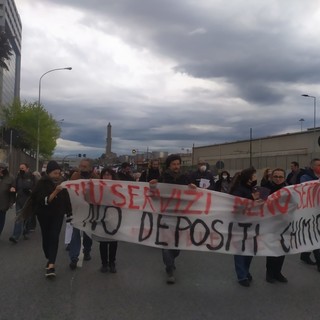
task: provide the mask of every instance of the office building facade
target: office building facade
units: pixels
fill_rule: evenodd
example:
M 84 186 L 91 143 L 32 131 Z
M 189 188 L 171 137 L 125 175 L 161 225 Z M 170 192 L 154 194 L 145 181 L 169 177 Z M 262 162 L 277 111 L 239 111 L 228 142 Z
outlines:
M 22 25 L 20 17 L 15 4 L 14 0 L 0 0 L 0 32 L 5 32 L 9 39 L 10 44 L 12 49 L 12 55 L 9 60 L 5 60 L 9 70 L 0 69 L 0 106 L 5 106 L 12 103 L 16 99 L 20 99 L 20 84 L 21 62 L 21 49 L 22 29 Z

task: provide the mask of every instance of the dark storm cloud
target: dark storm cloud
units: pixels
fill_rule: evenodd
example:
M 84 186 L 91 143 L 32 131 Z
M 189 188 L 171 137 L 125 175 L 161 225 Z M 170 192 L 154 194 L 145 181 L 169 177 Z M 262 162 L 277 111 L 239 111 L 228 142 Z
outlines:
M 252 2 L 230 1 L 226 10 L 225 4 L 219 1 L 208 1 L 208 10 L 200 6 L 202 2 L 186 1 L 117 1 L 104 2 L 100 1 L 61 1 L 64 5 L 77 6 L 112 22 L 116 22 L 123 29 L 127 30 L 121 35 L 137 45 L 146 46 L 158 54 L 174 59 L 177 63 L 175 68 L 176 72 L 183 72 L 195 77 L 211 79 L 223 78 L 236 87 L 240 97 L 250 102 L 261 104 L 281 102 L 282 96 L 271 83 L 307 83 L 320 82 L 318 45 L 308 41 L 304 34 L 299 33 L 299 29 L 305 23 L 302 19 L 311 15 L 316 5 L 316 1 L 309 1 L 308 6 L 298 1 L 274 1 L 269 4 L 261 2 Z
M 129 149 L 134 146 L 142 149 L 149 145 L 163 149 L 170 148 L 174 145 L 182 147 L 190 146 L 194 143 L 211 144 L 249 138 L 249 129 L 253 128 L 254 138 L 300 129 L 299 118 L 305 118 L 305 127 L 312 127 L 312 102 L 300 97 L 308 87 L 319 85 L 320 73 L 319 40 L 311 35 L 313 28 L 308 23 L 318 8 L 317 1 L 304 2 L 296 0 L 288 0 L 264 2 L 260 1 L 225 1 L 173 0 L 152 1 L 144 0 L 85 1 L 81 0 L 47 0 L 51 5 L 77 8 L 83 12 L 81 23 L 86 26 L 120 38 L 132 47 L 148 50 L 156 56 L 170 61 L 174 72 L 205 80 L 212 83 L 212 88 L 195 87 L 186 92 L 187 101 L 169 101 L 164 98 L 164 102 L 154 101 L 141 90 L 103 87 L 103 97 L 93 92 L 88 98 L 84 94 L 94 78 L 108 77 L 108 65 L 103 72 L 89 66 L 95 56 L 87 57 L 95 48 L 90 48 L 90 52 L 79 50 L 75 44 L 67 39 L 61 41 L 61 46 L 72 55 L 79 68 L 88 64 L 88 74 L 75 73 L 74 85 L 66 86 L 58 91 L 70 97 L 71 101 L 56 101 L 45 104 L 57 119 L 64 118 L 62 138 L 66 140 L 78 141 L 89 146 L 104 149 L 107 124 L 112 123 L 113 149 Z M 44 102 L 55 98 L 55 90 L 50 91 L 44 92 Z M 47 87 L 53 89 L 57 82 L 52 76 L 52 83 L 46 78 Z M 79 91 L 75 84 L 81 81 L 85 84 Z M 36 87 L 38 77 L 34 81 Z M 26 85 L 31 85 L 29 80 Z

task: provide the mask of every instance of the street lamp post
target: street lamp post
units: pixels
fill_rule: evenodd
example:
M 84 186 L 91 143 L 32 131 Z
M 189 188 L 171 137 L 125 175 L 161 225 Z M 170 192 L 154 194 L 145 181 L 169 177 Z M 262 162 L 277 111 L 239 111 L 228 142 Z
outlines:
M 39 85 L 38 104 L 38 114 L 37 133 L 37 142 L 36 161 L 36 171 L 39 171 L 39 161 L 40 143 L 40 113 L 41 95 L 41 81 L 43 77 L 47 74 L 55 71 L 64 70 L 72 70 L 72 67 L 66 67 L 62 68 L 58 68 L 52 69 L 42 74 L 39 80 Z
M 252 167 L 252 128 L 250 128 L 250 140 L 249 151 L 250 167 Z
M 314 102 L 314 119 L 313 136 L 314 134 L 313 141 L 313 157 L 315 156 L 316 144 L 316 98 L 317 97 L 306 94 L 302 94 L 303 97 L 312 98 L 313 98 Z

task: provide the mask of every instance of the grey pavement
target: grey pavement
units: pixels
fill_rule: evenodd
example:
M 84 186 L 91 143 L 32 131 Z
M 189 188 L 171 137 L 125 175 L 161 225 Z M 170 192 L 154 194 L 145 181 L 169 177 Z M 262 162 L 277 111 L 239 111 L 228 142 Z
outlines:
M 91 261 L 84 261 L 82 267 L 72 272 L 68 266 L 69 262 L 64 243 L 64 232 L 62 232 L 57 262 L 57 276 L 55 280 L 47 280 L 44 276 L 45 259 L 42 252 L 40 231 L 38 227 L 28 240 L 22 240 L 16 245 L 8 241 L 13 225 L 14 213 L 11 209 L 7 214 L 6 225 L 0 239 L 0 250 L 1 254 L 0 265 L 0 320 L 31 319 L 61 320 L 104 319 L 124 320 L 139 319 L 176 319 L 180 320 L 207 319 L 263 319 L 314 319 L 319 320 L 320 274 L 314 266 L 308 266 L 300 262 L 298 254 L 286 258 L 283 272 L 289 280 L 288 284 L 277 283 L 271 284 L 265 282 L 265 257 L 257 257 L 253 259 L 252 268 L 253 282 L 250 288 L 241 287 L 236 281 L 233 264 L 233 257 L 229 255 L 188 251 L 183 251 L 177 259 L 176 284 L 167 286 L 160 249 L 120 242 L 118 248 L 116 274 L 99 273 L 100 263 L 98 243 L 94 242 Z

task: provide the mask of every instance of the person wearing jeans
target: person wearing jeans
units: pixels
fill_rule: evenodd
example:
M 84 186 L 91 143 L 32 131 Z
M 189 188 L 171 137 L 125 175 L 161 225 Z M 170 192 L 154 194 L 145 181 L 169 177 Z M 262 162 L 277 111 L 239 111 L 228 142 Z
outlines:
M 164 264 L 166 267 L 166 272 L 169 278 L 173 277 L 173 273 L 176 268 L 175 265 L 175 257 L 176 259 L 179 255 L 180 254 L 180 250 L 169 249 L 162 249 L 162 256 Z M 168 283 L 170 283 L 170 279 L 167 280 L 169 280 Z
M 189 188 L 196 189 L 197 187 L 195 184 L 191 183 L 189 177 L 181 172 L 181 159 L 180 155 L 176 154 L 172 154 L 167 157 L 165 162 L 166 166 L 166 169 L 158 179 L 154 179 L 149 181 L 150 189 L 154 189 L 157 188 L 157 182 L 165 183 L 183 185 L 188 185 Z M 167 278 L 166 282 L 169 284 L 175 284 L 174 270 L 176 269 L 175 264 L 175 258 L 180 254 L 180 250 L 172 249 L 162 249 L 162 256 L 165 267 L 166 275 L 167 273 Z M 170 219 L 170 214 L 165 216 Z
M 18 215 L 31 194 L 33 189 L 35 186 L 35 178 L 29 170 L 29 165 L 26 163 L 21 163 L 19 167 L 19 172 L 16 179 L 16 214 Z M 14 222 L 14 227 L 12 235 L 9 239 L 12 243 L 17 243 L 23 233 L 25 240 L 27 231 L 25 230 L 26 225 L 26 221 L 18 220 Z
M 236 196 L 253 200 L 257 200 L 260 198 L 260 194 L 255 189 L 257 182 L 256 170 L 252 167 L 243 170 L 235 176 L 232 182 L 229 193 Z M 234 255 L 234 261 L 235 269 L 237 276 L 238 282 L 241 286 L 248 287 L 250 286 L 252 279 L 250 272 L 250 267 L 252 260 L 253 256 L 238 255 Z
M 282 274 L 282 268 L 284 263 L 285 257 L 284 255 L 280 256 L 266 256 L 266 281 L 269 283 L 273 283 L 276 281 L 284 283 L 288 282 L 287 278 Z M 269 189 L 271 194 L 276 192 L 287 185 L 285 178 L 285 170 L 281 168 L 277 168 L 272 171 L 271 180 L 264 186 Z
M 75 270 L 77 267 L 77 261 L 78 263 L 81 247 L 81 234 L 79 229 L 73 227 L 73 231 L 70 243 L 68 247 L 69 249 L 69 254 L 70 262 L 69 266 L 71 270 Z M 70 179 L 70 180 L 87 179 L 100 179 L 93 171 L 92 159 L 81 159 L 79 166 L 79 171 L 74 172 Z M 91 260 L 91 255 L 90 255 L 92 243 L 92 239 L 83 231 L 83 240 L 82 242 L 83 246 L 84 260 L 87 261 Z
M 78 228 L 73 228 L 73 230 L 71 240 L 69 246 L 69 256 L 71 261 L 70 266 L 71 270 L 72 268 L 71 263 L 75 264 L 74 270 L 75 269 L 77 265 L 76 265 L 79 259 L 80 252 L 81 248 L 81 232 Z M 88 261 L 89 260 L 91 259 L 90 252 L 91 252 L 92 240 L 84 231 L 83 233 L 83 246 L 84 260 Z
M 0 163 L 0 236 L 2 232 L 5 224 L 6 214 L 7 210 L 11 207 L 10 206 L 14 204 L 15 200 L 15 181 L 14 179 L 9 173 L 7 164 L 3 163 Z

